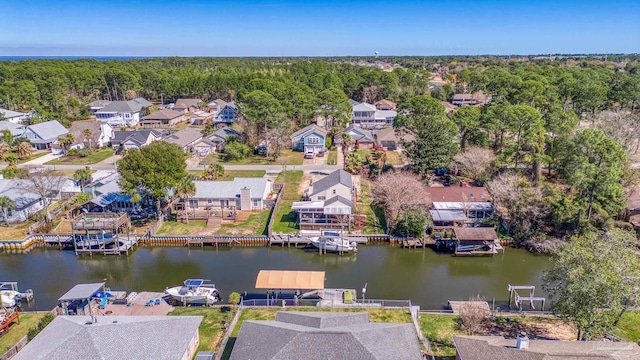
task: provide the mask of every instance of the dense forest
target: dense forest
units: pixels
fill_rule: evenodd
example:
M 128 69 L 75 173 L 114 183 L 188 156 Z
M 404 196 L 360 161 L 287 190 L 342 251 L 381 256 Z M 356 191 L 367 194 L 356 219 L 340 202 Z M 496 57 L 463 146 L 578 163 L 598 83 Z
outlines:
M 614 225 L 625 205 L 625 189 L 636 183 L 638 177 L 630 165 L 638 150 L 640 93 L 639 56 L 610 55 L 606 56 L 493 57 L 301 58 L 156 58 L 121 61 L 73 60 L 43 60 L 0 63 L 0 105 L 13 110 L 38 112 L 37 120 L 58 119 L 64 123 L 88 117 L 87 103 L 96 99 L 121 100 L 141 97 L 166 103 L 182 97 L 195 97 L 207 101 L 219 98 L 239 101 L 243 113 L 250 147 L 271 139 L 286 139 L 291 130 L 309 124 L 318 113 L 329 120 L 331 134 L 336 135 L 350 121 L 351 111 L 348 98 L 371 103 L 386 98 L 399 104 L 395 127 L 399 133 L 411 133 L 416 140 L 405 143 L 406 153 L 418 172 L 428 177 L 438 168 L 452 168 L 453 163 L 467 177 L 487 186 L 510 226 L 508 231 L 518 241 L 545 248 L 551 240 L 569 236 L 582 227 L 606 228 Z M 464 92 L 479 94 L 489 100 L 481 106 L 462 107 L 447 115 L 442 103 L 454 94 Z M 360 164 L 355 154 L 347 159 L 347 166 L 356 171 Z

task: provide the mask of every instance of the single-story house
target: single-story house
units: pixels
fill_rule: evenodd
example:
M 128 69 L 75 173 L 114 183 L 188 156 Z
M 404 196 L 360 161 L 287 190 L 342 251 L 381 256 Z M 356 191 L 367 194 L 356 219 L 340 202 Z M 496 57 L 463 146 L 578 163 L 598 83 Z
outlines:
M 453 341 L 457 354 L 456 358 L 462 360 L 510 360 L 514 359 L 529 360 L 570 359 L 600 359 L 605 360 L 640 359 L 640 346 L 632 342 L 580 341 L 540 340 L 529 339 L 526 335 L 513 339 L 506 339 L 501 336 L 453 336 Z
M 205 210 L 209 208 L 217 208 L 221 209 L 232 208 L 236 210 L 248 211 L 265 209 L 267 206 L 266 200 L 271 198 L 273 191 L 273 182 L 264 178 L 241 178 L 237 177 L 232 181 L 195 181 L 196 193 L 188 199 L 188 208 L 196 210 Z
M 24 113 L 10 110 L 2 108 L 0 108 L 0 118 L 1 120 L 5 120 L 11 122 L 11 123 L 20 124 L 29 119 L 31 115 L 28 113 Z
M 32 192 L 23 190 L 29 186 L 25 180 L 13 179 L 0 179 L 0 197 L 6 197 L 13 201 L 14 205 L 14 209 L 7 209 L 7 214 L 8 222 L 11 223 L 26 221 L 30 216 L 43 209 L 44 203 L 40 195 Z M 4 214 L 0 210 L 0 220 L 5 223 Z
M 349 228 L 355 207 L 355 199 L 357 191 L 354 186 L 351 174 L 341 169 L 339 169 L 312 184 L 310 188 L 305 191 L 306 200 L 292 203 L 292 210 L 298 214 L 297 221 L 301 230 L 317 230 L 327 228 Z
M 449 187 L 427 187 L 426 191 L 431 202 L 430 207 L 430 212 L 435 227 L 452 227 L 458 225 L 473 223 L 477 223 L 485 219 L 493 217 L 495 208 L 491 201 L 491 197 L 485 187 L 451 186 Z
M 173 107 L 173 110 L 185 113 L 189 113 L 195 111 L 199 109 L 199 105 L 203 102 L 201 99 L 177 99 Z
M 276 313 L 276 320 L 249 320 L 243 322 L 229 360 L 263 359 L 284 360 L 313 359 L 372 359 L 421 360 L 422 356 L 415 328 L 409 323 L 389 323 L 371 322 L 367 312 L 311 312 L 281 311 Z
M 195 354 L 199 344 L 199 326 L 203 319 L 203 316 L 96 316 L 92 318 L 85 316 L 58 316 L 11 359 L 18 360 L 62 360 L 85 359 L 164 359 L 191 360 Z
M 0 132 L 7 130 L 12 134 L 14 140 L 18 138 L 23 136 L 25 131 L 26 131 L 26 126 L 25 126 L 21 124 L 10 122 L 6 120 L 2 120 L 1 122 L 0 120 Z
M 110 143 L 113 136 L 113 129 L 109 124 L 87 119 L 86 121 L 74 121 L 69 131 L 74 137 L 74 144 L 69 148 L 83 148 L 87 145 L 100 148 L 106 146 Z
M 296 151 L 311 152 L 317 153 L 326 150 L 326 138 L 328 133 L 327 130 L 320 127 L 315 124 L 311 124 L 297 131 L 291 135 L 292 149 Z
M 140 120 L 140 111 L 144 108 L 149 108 L 153 105 L 148 101 L 142 98 L 138 98 L 128 101 L 113 101 L 95 112 L 96 120 L 107 123 L 114 127 L 130 126 L 134 126 L 138 124 Z
M 344 130 L 344 133 L 349 134 L 351 139 L 352 148 L 356 150 L 365 149 L 373 149 L 375 144 L 374 136 L 373 136 L 372 132 L 368 131 L 357 125 L 352 124 Z M 336 142 L 340 144 L 343 142 L 340 136 Z
M 201 140 L 203 136 L 200 130 L 191 128 L 187 128 L 182 130 L 178 131 L 163 138 L 162 140 L 169 143 L 178 145 L 184 152 L 193 152 L 193 146 Z
M 229 138 L 232 137 L 242 142 L 243 135 L 239 132 L 235 130 L 231 127 L 224 127 L 217 130 L 206 138 L 211 141 L 215 146 L 216 151 L 220 152 L 224 150 L 224 145 Z
M 29 140 L 35 150 L 40 150 L 51 149 L 52 144 L 56 142 L 60 136 L 67 134 L 69 131 L 61 124 L 56 120 L 53 120 L 45 122 L 27 126 L 23 137 Z
M 216 152 L 217 145 L 211 140 L 205 137 L 198 140 L 191 146 L 193 153 L 199 156 L 203 157 Z
M 472 94 L 465 93 L 463 94 L 454 94 L 452 100 L 451 98 L 451 102 L 454 106 L 459 107 L 469 105 L 476 105 L 477 101 Z
M 376 108 L 378 110 L 396 110 L 396 103 L 386 99 L 381 99 L 373 104 Z
M 372 133 L 375 139 L 377 144 L 381 146 L 387 150 L 398 150 L 402 148 L 402 142 L 410 142 L 414 140 L 415 136 L 411 134 L 404 134 L 398 133 L 394 127 L 382 127 L 384 128 L 372 130 Z
M 142 127 L 149 128 L 172 127 L 184 121 L 185 120 L 184 113 L 180 111 L 176 111 L 171 109 L 164 109 L 145 116 L 141 118 L 140 124 Z
M 139 149 L 142 147 L 150 144 L 154 141 L 160 140 L 163 134 L 159 131 L 151 129 L 139 129 L 141 130 L 129 131 L 114 131 L 113 137 L 111 141 L 113 148 L 125 150 L 134 148 Z
M 94 113 L 100 110 L 111 103 L 111 101 L 107 100 L 95 100 L 87 105 L 91 110 Z
M 207 125 L 212 123 L 213 119 L 213 118 L 216 114 L 212 112 L 202 111 L 194 111 L 191 115 L 191 124 L 194 125 Z

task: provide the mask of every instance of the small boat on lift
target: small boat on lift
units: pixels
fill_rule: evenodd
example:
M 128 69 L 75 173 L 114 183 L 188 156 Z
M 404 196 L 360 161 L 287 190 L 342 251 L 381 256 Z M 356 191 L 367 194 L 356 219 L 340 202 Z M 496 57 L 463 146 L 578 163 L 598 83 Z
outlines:
M 33 290 L 29 289 L 22 293 L 18 290 L 17 282 L 0 282 L 0 306 L 9 308 L 17 306 L 22 300 L 31 301 L 33 298 Z
M 165 289 L 165 293 L 169 295 L 175 300 L 181 303 L 190 304 L 210 305 L 221 300 L 221 298 L 214 284 L 209 281 L 211 280 L 197 279 L 186 279 L 183 286 L 177 286 Z
M 357 252 L 357 243 L 349 240 L 342 237 L 339 232 L 324 231 L 321 236 L 309 238 L 309 240 L 313 246 L 324 251 L 329 252 Z
M 114 234 L 110 233 L 105 234 L 101 234 L 81 235 L 75 235 L 75 241 L 77 247 L 85 248 L 98 249 L 102 249 L 106 246 L 112 245 L 115 241 Z

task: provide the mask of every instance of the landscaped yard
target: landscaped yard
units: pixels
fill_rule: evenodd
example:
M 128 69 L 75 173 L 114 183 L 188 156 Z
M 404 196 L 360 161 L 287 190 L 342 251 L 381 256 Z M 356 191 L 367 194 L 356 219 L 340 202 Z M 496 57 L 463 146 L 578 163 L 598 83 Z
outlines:
M 373 198 L 372 200 L 371 192 L 373 184 L 369 181 L 361 177 L 359 192 L 356 207 L 356 213 L 359 214 L 366 215 L 366 223 L 362 230 L 363 233 L 368 234 L 384 234 L 386 231 L 386 225 L 383 212 L 381 208 L 372 205 Z
M 220 155 L 221 162 L 228 165 L 243 165 L 247 164 L 262 165 L 302 165 L 304 153 L 300 152 L 295 152 L 290 149 L 286 149 L 281 151 L 279 158 L 274 162 L 272 157 L 267 157 L 256 155 L 251 155 L 244 159 L 236 160 L 226 161 L 222 158 L 223 154 Z
M 160 228 L 156 234 L 157 235 L 196 235 L 207 230 L 206 221 L 202 220 L 190 220 L 188 224 L 183 222 L 173 221 L 165 221 Z
M 275 215 L 275 220 L 273 226 L 273 233 L 290 233 L 296 230 L 295 221 L 296 223 L 296 216 L 295 212 L 291 210 L 291 206 L 294 201 L 299 201 L 301 196 L 298 192 L 299 186 L 303 175 L 303 171 L 286 171 L 279 174 L 275 182 L 276 183 L 284 183 L 285 187 L 277 213 Z
M 217 234 L 226 235 L 267 235 L 267 228 L 270 210 L 261 210 L 263 211 L 251 213 L 246 221 L 234 224 L 222 224 L 220 228 L 217 232 Z
M 30 328 L 34 327 L 45 314 L 45 313 L 24 312 L 19 314 L 19 319 L 20 323 L 14 322 L 9 331 L 5 334 L 0 337 L 0 355 L 4 353 L 9 348 L 16 344 L 19 340 L 27 334 Z
M 75 156 L 63 156 L 57 159 L 50 161 L 45 164 L 49 165 L 75 165 L 94 164 L 102 161 L 108 158 L 114 154 L 114 150 L 109 148 L 103 148 L 105 149 L 94 150 L 90 155 L 85 157 Z
M 199 327 L 200 343 L 197 351 L 213 351 L 217 353 L 224 335 L 223 328 L 223 321 L 230 324 L 236 311 L 230 307 L 224 306 L 211 308 L 205 307 L 177 307 L 168 315 L 175 316 L 205 316 Z
M 225 170 L 224 174 L 215 180 L 224 181 L 230 181 L 237 177 L 248 177 L 252 178 L 257 177 L 264 177 L 266 172 L 263 170 Z M 192 175 L 199 178 L 202 174 L 202 170 L 188 170 L 187 172 Z
M 281 308 L 245 308 L 240 315 L 238 322 L 232 331 L 229 340 L 222 356 L 222 359 L 229 359 L 232 350 L 242 325 L 243 321 L 250 320 L 271 320 L 275 319 L 276 312 L 281 311 L 314 311 L 337 312 L 360 312 L 365 311 L 369 312 L 371 322 L 407 323 L 411 321 L 411 316 L 409 310 L 395 309 L 373 309 L 351 308 L 326 308 L 304 307 L 297 308 L 293 307 L 283 309 Z
M 0 223 L 0 240 L 20 240 L 24 239 L 27 235 L 28 229 L 34 222 L 28 221 L 23 223 L 17 224 L 10 224 L 7 228 L 4 223 Z

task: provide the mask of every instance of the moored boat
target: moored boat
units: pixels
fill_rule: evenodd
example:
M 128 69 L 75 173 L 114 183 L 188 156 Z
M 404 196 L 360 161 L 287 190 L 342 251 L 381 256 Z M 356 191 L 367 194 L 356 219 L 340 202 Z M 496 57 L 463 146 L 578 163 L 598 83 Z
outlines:
M 321 236 L 319 237 L 313 237 L 309 239 L 312 245 L 317 248 L 327 252 L 357 252 L 357 246 L 356 242 L 350 242 L 349 240 L 334 236 Z
M 188 304 L 193 304 L 210 305 L 221 300 L 219 293 L 214 284 L 208 280 L 200 279 L 187 279 L 182 286 L 177 286 L 165 289 L 165 293 L 169 295 L 175 300 L 181 303 Z

